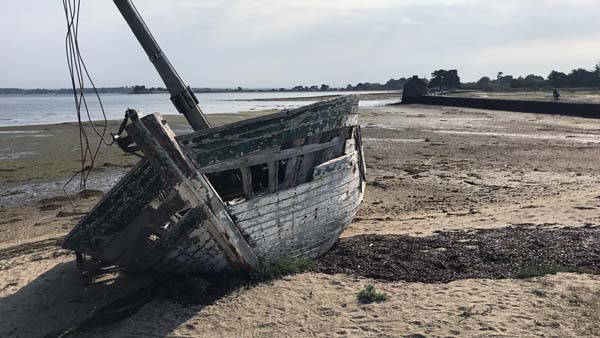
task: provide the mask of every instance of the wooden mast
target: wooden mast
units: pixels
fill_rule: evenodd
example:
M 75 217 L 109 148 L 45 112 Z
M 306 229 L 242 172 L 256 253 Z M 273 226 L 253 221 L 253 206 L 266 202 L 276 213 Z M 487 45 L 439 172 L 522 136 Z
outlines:
M 198 104 L 198 101 L 190 87 L 186 86 L 162 51 L 137 10 L 131 0 L 113 0 L 119 10 L 148 56 L 161 77 L 171 96 L 171 100 L 178 111 L 185 116 L 188 122 L 194 130 L 199 130 L 211 127 Z

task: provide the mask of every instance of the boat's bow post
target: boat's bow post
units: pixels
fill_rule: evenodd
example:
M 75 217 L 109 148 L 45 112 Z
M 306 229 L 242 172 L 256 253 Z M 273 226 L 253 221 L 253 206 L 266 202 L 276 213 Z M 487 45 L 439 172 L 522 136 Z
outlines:
M 158 72 L 167 88 L 171 96 L 171 100 L 178 112 L 184 115 L 191 126 L 195 130 L 199 130 L 211 127 L 198 104 L 198 101 L 190 87 L 186 86 L 173 67 L 161 49 L 149 30 L 138 11 L 130 0 L 113 0 L 119 10 L 148 56 Z
M 132 137 L 156 171 L 160 173 L 167 186 L 171 187 L 190 208 L 197 209 L 202 217 L 198 220 L 204 226 L 226 255 L 234 270 L 251 271 L 258 266 L 258 258 L 226 210 L 223 202 L 204 175 L 199 172 L 183 152 L 175 139 L 175 135 L 158 113 L 140 118 L 135 110 L 129 110 L 127 114 L 131 122 L 126 128 L 127 133 Z

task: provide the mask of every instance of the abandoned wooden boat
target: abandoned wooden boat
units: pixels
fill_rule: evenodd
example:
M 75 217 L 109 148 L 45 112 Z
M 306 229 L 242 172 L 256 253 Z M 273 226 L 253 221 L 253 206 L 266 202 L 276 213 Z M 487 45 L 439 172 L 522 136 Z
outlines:
M 265 262 L 281 257 L 318 257 L 329 249 L 352 219 L 362 201 L 365 184 L 360 129 L 356 124 L 357 97 L 349 96 L 334 100 L 176 137 L 158 114 L 138 118 L 131 112 L 133 121 L 126 129 L 143 151 L 145 158 L 116 186 L 102 200 L 65 239 L 64 248 L 84 253 L 108 263 L 124 266 L 131 269 L 156 270 L 164 272 L 215 272 L 234 267 L 254 268 L 261 260 Z
M 214 273 L 231 270 L 250 270 L 279 258 L 316 258 L 329 250 L 355 215 L 363 198 L 365 186 L 365 168 L 360 129 L 357 122 L 358 97 L 346 96 L 296 109 L 250 119 L 215 128 L 203 128 L 208 125 L 191 91 L 183 85 L 143 23 L 129 0 L 114 0 L 148 53 L 155 56 L 153 62 L 163 78 L 171 76 L 179 81 L 174 85 L 165 82 L 172 93 L 172 99 L 179 111 L 184 113 L 196 131 L 186 135 L 176 136 L 159 114 L 142 116 L 132 109 L 126 113 L 129 120 L 120 139 L 129 141 L 128 146 L 142 152 L 144 157 L 81 221 L 64 240 L 63 247 L 111 264 L 119 265 L 130 270 L 150 270 L 168 273 Z M 160 69 L 165 61 L 169 70 Z M 190 117 L 193 112 L 201 114 Z

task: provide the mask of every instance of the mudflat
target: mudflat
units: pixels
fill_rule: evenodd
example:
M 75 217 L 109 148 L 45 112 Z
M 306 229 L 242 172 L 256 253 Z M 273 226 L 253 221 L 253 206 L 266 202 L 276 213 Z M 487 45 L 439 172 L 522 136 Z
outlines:
M 360 115 L 369 181 L 361 210 L 338 244 L 316 263 L 314 271 L 256 284 L 191 277 L 184 281 L 124 273 L 110 266 L 83 273 L 76 269 L 72 253 L 60 249 L 60 240 L 114 181 L 138 160 L 115 147 L 102 149 L 87 193 L 72 192 L 73 204 L 61 193 L 63 180 L 78 169 L 79 135 L 75 124 L 0 128 L 0 285 L 0 336 L 12 337 L 469 337 L 596 336 L 600 330 L 600 168 L 600 120 L 470 109 L 411 105 L 361 108 Z M 357 294 L 368 283 L 389 295 L 386 302 L 367 304 L 358 303 Z M 215 125 L 255 115 L 251 114 L 208 116 Z M 187 128 L 180 117 L 168 117 L 169 124 L 179 133 Z M 109 131 L 115 131 L 120 121 L 110 121 Z

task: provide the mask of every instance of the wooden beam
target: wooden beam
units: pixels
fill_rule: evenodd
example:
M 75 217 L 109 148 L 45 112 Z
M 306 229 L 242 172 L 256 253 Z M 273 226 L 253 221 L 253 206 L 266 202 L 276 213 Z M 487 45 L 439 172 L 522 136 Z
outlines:
M 244 194 L 246 198 L 247 199 L 252 199 L 254 196 L 252 177 L 251 171 L 249 167 L 242 167 L 241 169 L 240 167 L 242 182 L 242 186 Z
M 312 170 L 314 166 L 315 161 L 317 161 L 317 152 L 312 152 L 304 154 L 298 170 L 295 184 L 301 184 L 309 180 L 312 174 Z M 316 135 L 312 135 L 306 138 L 306 143 L 309 145 L 319 141 L 321 136 L 320 133 Z
M 268 187 L 270 192 L 273 193 L 277 191 L 278 179 L 279 160 L 274 162 L 272 162 L 268 163 L 269 178 Z
M 297 177 L 298 163 L 298 155 L 288 159 L 286 165 L 283 182 L 280 185 L 280 189 L 286 189 L 295 185 L 296 175 Z M 292 149 L 295 149 L 300 146 L 304 141 L 304 139 L 298 139 L 293 141 L 292 142 Z M 300 155 L 302 154 L 297 154 Z
M 340 138 L 335 138 L 329 142 L 318 144 L 312 144 L 300 147 L 281 150 L 273 150 L 271 149 L 247 155 L 243 157 L 220 162 L 200 168 L 199 171 L 204 174 L 219 172 L 262 164 L 287 159 L 314 152 L 330 148 L 335 147 L 341 143 Z

